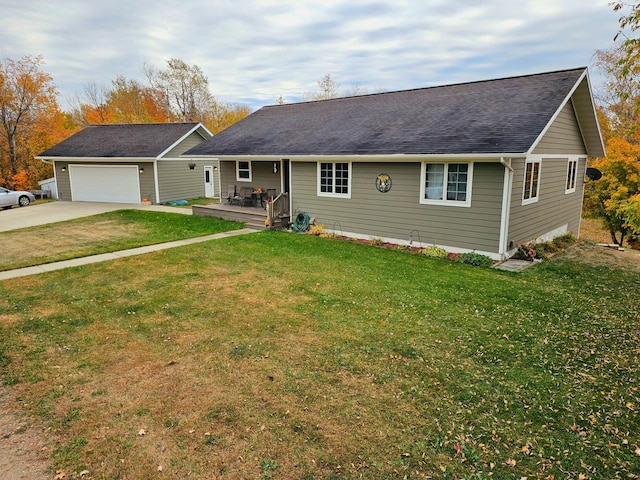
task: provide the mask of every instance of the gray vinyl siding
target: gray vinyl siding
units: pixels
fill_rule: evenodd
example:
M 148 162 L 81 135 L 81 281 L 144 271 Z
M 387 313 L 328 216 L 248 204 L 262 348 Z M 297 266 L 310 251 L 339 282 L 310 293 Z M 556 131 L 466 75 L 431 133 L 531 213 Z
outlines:
M 542 158 L 540 174 L 540 189 L 537 203 L 522 205 L 525 159 L 513 160 L 512 165 L 514 170 L 508 240 L 510 248 L 521 243 L 531 241 L 549 232 L 567 225 L 567 230 L 578 236 L 581 217 L 586 157 L 579 158 L 576 182 L 576 189 L 574 193 L 565 194 L 568 158 L 559 156 Z
M 205 196 L 204 170 L 204 166 L 218 166 L 218 160 L 200 159 L 182 159 L 178 160 L 158 160 L 158 183 L 160 194 L 160 203 L 165 203 L 170 201 L 203 197 Z M 214 188 L 214 195 L 219 196 L 218 186 L 219 184 L 218 172 L 214 170 L 213 174 Z M 195 167 L 192 171 L 189 167 L 189 163 L 196 163 Z
M 571 102 L 568 102 L 562 110 L 554 122 L 545 134 L 534 150 L 533 154 L 586 154 L 586 150 L 575 113 Z
M 150 201 L 154 201 L 156 190 L 155 192 L 154 169 L 154 164 L 151 162 L 146 163 L 141 161 L 138 165 L 138 168 L 144 168 L 144 174 L 139 175 L 141 200 L 146 198 Z
M 103 165 L 135 165 L 139 168 L 144 168 L 144 174 L 139 175 L 141 200 L 146 197 L 150 200 L 155 199 L 154 164 L 151 162 L 139 162 L 135 164 L 128 162 L 110 162 Z M 68 169 L 71 164 L 85 165 L 89 164 L 94 165 L 102 165 L 99 163 L 77 162 L 73 162 L 55 161 L 55 173 L 57 184 L 59 200 L 68 201 L 72 200 L 70 184 L 70 178 Z M 67 172 L 62 172 L 63 167 L 67 167 Z
M 444 246 L 497 253 L 499 249 L 500 225 L 504 169 L 499 163 L 474 163 L 471 207 L 441 206 L 420 204 L 421 188 L 420 181 L 421 163 L 367 163 L 353 162 L 352 167 L 352 190 L 350 199 L 317 196 L 317 162 L 296 162 L 291 165 L 293 212 L 305 212 L 318 223 L 323 224 L 324 228 L 342 232 L 403 241 L 420 241 L 424 244 L 436 244 Z M 375 185 L 377 174 L 387 173 L 392 179 L 392 189 L 386 193 L 378 192 Z
M 162 158 L 176 158 L 183 153 L 199 144 L 204 140 L 202 136 L 197 131 L 192 133 L 188 136 L 181 142 L 163 156 Z
M 71 196 L 70 179 L 68 171 L 68 162 L 55 161 L 55 175 L 58 193 L 59 200 L 67 201 L 71 201 Z M 67 168 L 67 172 L 61 172 L 63 167 Z
M 236 161 L 222 161 L 220 170 L 221 174 L 220 178 L 221 184 L 222 198 L 226 198 L 228 186 L 233 185 L 237 193 L 243 187 L 250 187 L 254 189 L 262 188 L 265 192 L 268 189 L 275 189 L 277 194 L 281 194 L 281 178 L 280 165 L 277 173 L 273 173 L 273 161 L 255 161 L 251 162 L 252 182 L 242 181 L 238 181 L 236 175 Z

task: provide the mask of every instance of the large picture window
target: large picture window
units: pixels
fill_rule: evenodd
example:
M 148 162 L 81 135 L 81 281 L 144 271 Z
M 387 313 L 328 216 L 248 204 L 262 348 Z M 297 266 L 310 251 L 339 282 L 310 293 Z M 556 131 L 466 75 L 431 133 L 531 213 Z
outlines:
M 541 165 L 541 161 L 527 161 L 525 164 L 525 173 L 523 189 L 523 204 L 533 203 L 538 201 L 540 177 Z
M 577 169 L 578 165 L 578 161 L 575 159 L 569 159 L 567 167 L 567 177 L 566 182 L 565 193 L 572 193 L 576 191 Z
M 351 184 L 351 164 L 346 162 L 320 162 L 318 165 L 318 196 L 333 196 L 350 198 Z
M 248 182 L 252 181 L 251 162 L 249 161 L 237 161 L 236 164 L 237 177 L 237 181 L 244 181 Z
M 426 204 L 436 204 L 462 206 L 470 206 L 471 200 L 471 188 L 473 163 L 422 163 L 421 180 L 422 190 L 420 202 Z

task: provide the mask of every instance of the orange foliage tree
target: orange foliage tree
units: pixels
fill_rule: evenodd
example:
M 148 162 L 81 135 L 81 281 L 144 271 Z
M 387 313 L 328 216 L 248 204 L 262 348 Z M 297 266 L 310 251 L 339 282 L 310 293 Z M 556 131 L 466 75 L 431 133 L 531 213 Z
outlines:
M 65 126 L 64 115 L 59 109 L 56 98 L 57 92 L 51 75 L 41 70 L 42 57 L 25 56 L 19 60 L 5 59 L 0 64 L 0 181 L 10 188 L 25 189 L 34 187 L 37 181 L 51 174 L 51 167 L 33 159 L 38 153 L 61 140 L 73 132 Z
M 607 143 L 607 157 L 595 159 L 590 166 L 599 170 L 603 173 L 602 179 L 588 183 L 585 192 L 585 207 L 587 212 L 603 221 L 603 225 L 609 230 L 613 244 L 623 245 L 625 238 L 635 243 L 640 233 L 640 225 L 635 225 L 634 219 L 640 218 L 640 163 L 640 145 L 631 143 L 625 138 L 617 136 L 610 139 Z
M 208 79 L 197 65 L 192 66 L 179 59 L 169 59 L 166 70 L 159 70 L 149 65 L 144 65 L 143 69 L 147 77 L 147 84 L 120 76 L 113 80 L 110 87 L 97 85 L 94 81 L 87 84 L 83 96 L 77 96 L 72 113 L 73 119 L 78 125 L 85 126 L 92 124 L 121 123 L 154 123 L 184 121 L 200 121 L 215 134 L 249 115 L 251 111 L 250 107 L 240 104 L 219 102 L 209 91 Z

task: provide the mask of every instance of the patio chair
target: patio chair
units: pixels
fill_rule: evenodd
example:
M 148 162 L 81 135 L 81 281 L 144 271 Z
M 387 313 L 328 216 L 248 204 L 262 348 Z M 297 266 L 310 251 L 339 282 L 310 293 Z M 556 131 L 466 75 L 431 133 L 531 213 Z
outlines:
M 235 185 L 228 185 L 227 195 L 226 199 L 228 204 L 232 204 L 237 199 L 235 191 Z
M 253 189 L 249 187 L 242 187 L 238 195 L 239 201 L 240 206 L 244 206 L 247 205 L 252 206 L 254 205 L 253 198 Z

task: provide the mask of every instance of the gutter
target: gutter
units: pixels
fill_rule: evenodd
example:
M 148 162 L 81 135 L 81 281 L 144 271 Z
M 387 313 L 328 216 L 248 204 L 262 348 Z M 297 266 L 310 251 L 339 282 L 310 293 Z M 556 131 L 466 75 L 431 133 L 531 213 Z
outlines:
M 403 154 L 371 155 L 337 154 L 289 155 L 285 154 L 271 155 L 253 155 L 243 154 L 231 155 L 201 154 L 188 156 L 195 158 L 213 158 L 223 161 L 235 161 L 239 160 L 256 161 L 278 161 L 286 158 L 292 162 L 299 162 L 336 161 L 334 159 L 340 159 L 349 162 L 397 162 L 420 161 L 434 160 L 443 161 L 455 161 L 462 160 L 478 162 L 494 162 L 501 161 L 506 157 L 521 157 L 527 154 L 524 152 L 513 152 L 515 153 L 465 154 Z

